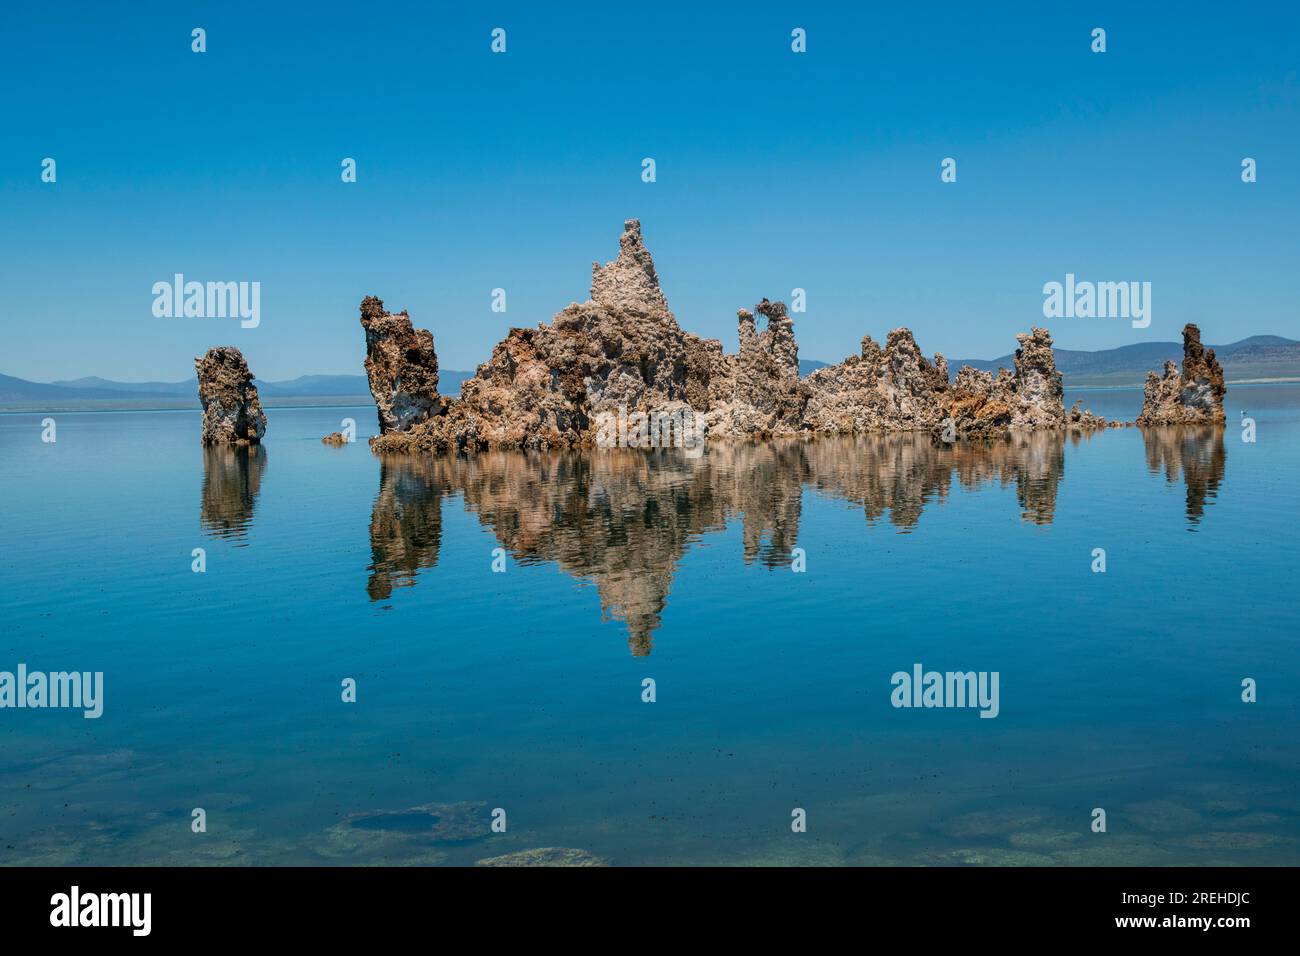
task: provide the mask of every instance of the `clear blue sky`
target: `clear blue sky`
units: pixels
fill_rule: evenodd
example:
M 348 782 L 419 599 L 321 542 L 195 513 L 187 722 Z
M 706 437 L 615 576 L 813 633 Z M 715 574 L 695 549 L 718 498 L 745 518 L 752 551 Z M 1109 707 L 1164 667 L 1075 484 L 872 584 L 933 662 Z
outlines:
M 238 344 L 261 379 L 359 371 L 364 352 L 357 304 L 371 292 L 433 331 L 443 368 L 474 368 L 512 325 L 534 325 L 587 294 L 591 261 L 612 259 L 623 219 L 640 217 L 670 304 L 683 326 L 735 348 L 735 309 L 807 288 L 808 312 L 795 317 L 802 357 L 835 361 L 899 324 L 913 327 L 923 349 L 956 358 L 1004 355 L 1041 316 L 1042 284 L 1073 272 L 1082 279 L 1152 281 L 1154 322 L 1142 331 L 1119 319 L 1056 319 L 1057 346 L 1094 349 L 1177 336 L 1184 322 L 1199 322 L 1209 343 L 1269 332 L 1300 338 L 1296 283 L 1300 261 L 1300 17 L 1296 4 L 802 4 L 627 3 L 480 5 L 376 3 L 37 3 L 8 5 L 0 47 L 4 134 L 0 141 L 0 372 L 42 381 L 91 374 L 127 380 L 184 378 L 208 345 Z M 246 330 L 230 319 L 155 319 L 150 286 L 179 271 L 194 279 L 261 281 L 262 326 Z M 1258 159 L 1259 183 L 1240 182 L 1242 157 Z M 489 52 L 491 28 L 507 29 L 507 54 Z M 342 157 L 358 160 L 358 183 L 340 183 Z M 1090 53 L 1090 30 L 1108 30 L 1108 53 Z M 940 183 L 940 160 L 958 159 L 958 182 Z M 790 29 L 807 29 L 808 53 L 790 52 Z M 56 185 L 39 181 L 44 156 L 58 160 Z M 190 30 L 207 29 L 208 53 L 191 53 Z M 507 289 L 508 313 L 490 311 L 491 288 Z M 657 159 L 658 182 L 640 182 L 642 157 Z

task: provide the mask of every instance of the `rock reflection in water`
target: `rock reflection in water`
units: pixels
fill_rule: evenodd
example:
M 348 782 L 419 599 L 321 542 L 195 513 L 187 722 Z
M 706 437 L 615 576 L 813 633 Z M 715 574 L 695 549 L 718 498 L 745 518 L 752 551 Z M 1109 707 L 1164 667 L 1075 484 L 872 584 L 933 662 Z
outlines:
M 236 539 L 244 538 L 252 517 L 267 459 L 266 449 L 260 445 L 238 447 L 226 445 L 204 447 L 203 452 L 204 476 L 201 499 L 200 518 L 202 526 L 213 536 Z
M 444 486 L 439 479 L 438 461 L 430 458 L 403 457 L 380 459 L 380 489 L 373 506 L 370 530 L 372 557 L 367 592 L 372 600 L 388 599 L 394 588 L 413 585 L 419 569 L 437 565 L 442 533 L 441 500 Z
M 927 502 L 945 501 L 954 480 L 968 490 L 993 481 L 1004 487 L 1014 483 L 1024 519 L 1037 524 L 1051 523 L 1064 466 L 1064 434 L 1035 431 L 993 443 L 935 444 L 929 436 L 917 434 L 713 445 L 703 457 L 692 461 L 679 451 L 608 450 L 546 453 L 494 452 L 467 457 L 384 457 L 370 528 L 372 555 L 368 592 L 375 601 L 389 598 L 393 588 L 412 584 L 419 569 L 437 564 L 441 529 L 441 498 L 457 494 L 517 562 L 555 562 L 564 572 L 595 583 L 604 613 L 628 624 L 632 654 L 648 655 L 679 562 L 695 539 L 739 519 L 744 562 L 775 568 L 788 566 L 797 540 L 805 484 L 820 494 L 859 503 L 871 524 L 884 518 L 903 532 L 915 527 Z
M 1064 475 L 1064 432 L 1017 432 L 1007 439 L 990 443 L 978 442 L 936 443 L 927 436 L 912 434 L 873 436 L 803 444 L 809 480 L 819 493 L 860 503 L 870 524 L 884 519 L 905 534 L 917 526 L 926 502 L 946 502 L 954 481 L 967 491 L 995 481 L 1002 488 L 1014 483 L 1024 520 L 1037 524 L 1050 524 L 1054 515 L 1058 487 Z
M 1207 501 L 1213 503 L 1224 476 L 1226 463 L 1223 426 L 1165 426 L 1142 429 L 1148 468 L 1154 475 L 1163 470 L 1167 481 L 1174 485 L 1181 476 L 1186 488 L 1186 515 L 1192 532 L 1203 516 Z

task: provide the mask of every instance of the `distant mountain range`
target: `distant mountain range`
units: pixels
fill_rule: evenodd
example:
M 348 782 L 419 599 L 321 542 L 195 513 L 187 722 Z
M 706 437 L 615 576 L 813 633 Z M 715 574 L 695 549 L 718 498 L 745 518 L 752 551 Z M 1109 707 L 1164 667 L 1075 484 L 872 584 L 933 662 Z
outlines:
M 193 378 L 178 382 L 121 382 L 95 377 L 39 383 L 0 374 L 0 404 L 10 405 L 53 404 L 49 410 L 57 410 L 61 407 L 152 407 L 169 408 L 198 406 L 197 381 Z M 354 401 L 372 401 L 365 375 L 306 375 L 290 380 L 274 382 L 255 381 L 265 405 L 326 404 L 332 399 L 340 403 Z M 460 383 L 475 373 L 455 370 L 441 370 L 440 386 L 444 392 L 459 393 Z
M 1182 342 L 1147 342 L 1094 352 L 1054 349 L 1055 361 L 1068 387 L 1137 385 L 1143 383 L 1148 370 L 1160 371 L 1166 359 L 1182 363 Z M 1300 378 L 1300 342 L 1278 336 L 1258 335 L 1223 346 L 1212 346 L 1229 382 L 1267 379 Z M 1000 367 L 1013 368 L 1014 357 L 1010 354 L 992 360 L 957 359 L 949 361 L 950 374 L 954 375 L 963 364 L 994 372 Z
M 197 384 L 194 378 L 177 382 L 121 382 L 95 377 L 40 383 L 0 374 L 0 405 L 35 406 L 52 412 L 66 408 L 160 407 L 197 407 Z M 1055 349 L 1055 359 L 1068 387 L 1141 385 L 1148 370 L 1160 370 L 1166 360 L 1182 361 L 1182 342 L 1145 342 L 1096 352 Z M 1300 341 L 1260 334 L 1223 346 L 1213 346 L 1229 382 L 1274 379 L 1300 379 Z M 256 383 L 265 405 L 366 403 L 371 400 L 365 375 L 308 375 L 285 381 Z M 963 365 L 996 372 L 999 367 L 1013 368 L 1013 356 L 1009 354 L 992 360 L 966 359 L 948 360 L 952 376 Z M 475 373 L 467 371 L 441 370 L 439 386 L 443 394 L 459 394 L 461 382 Z M 801 358 L 800 371 L 804 375 L 829 363 Z

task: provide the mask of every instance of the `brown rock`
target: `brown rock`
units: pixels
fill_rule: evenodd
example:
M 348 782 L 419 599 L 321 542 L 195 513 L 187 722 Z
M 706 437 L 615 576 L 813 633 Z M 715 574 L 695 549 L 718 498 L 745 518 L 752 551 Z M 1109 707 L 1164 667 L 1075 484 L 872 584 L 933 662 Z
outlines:
M 767 325 L 760 333 L 757 328 L 755 314 L 743 309 L 738 312 L 739 354 L 724 357 L 718 368 L 718 374 L 710 378 L 710 413 L 707 417 L 709 435 L 716 437 L 741 438 L 763 436 L 785 436 L 797 434 L 805 428 L 804 413 L 809 397 L 809 388 L 799 377 L 798 352 L 793 332 L 793 323 L 784 304 L 763 298 L 754 311 L 766 319 Z
M 492 867 L 603 867 L 609 865 L 607 860 L 582 849 L 548 847 L 520 851 L 476 861 L 475 866 Z
M 366 336 L 367 356 L 364 363 L 371 392 L 377 407 L 380 433 L 404 432 L 442 411 L 442 401 L 438 392 L 438 364 L 432 335 L 426 330 L 414 329 L 407 311 L 391 315 L 384 310 L 382 299 L 369 295 L 361 302 L 360 321 Z
M 1019 346 L 1014 357 L 1014 376 L 1010 383 L 1011 428 L 1060 428 L 1065 422 L 1062 374 L 1056 369 L 1050 331 L 1034 327 L 1031 332 L 1017 335 Z
M 668 307 L 637 219 L 625 222 L 618 258 L 604 266 L 594 265 L 590 300 L 564 308 L 551 322 L 531 329 L 512 329 L 490 357 L 462 386 L 460 398 L 448 400 L 442 411 L 409 428 L 405 434 L 383 433 L 370 443 L 377 452 L 439 452 L 513 448 L 558 449 L 594 444 L 598 416 L 640 412 L 705 412 L 710 405 L 712 377 L 725 372 L 721 343 L 683 332 Z
M 233 347 L 214 347 L 203 356 L 195 359 L 199 396 L 203 410 L 201 440 L 203 445 L 247 445 L 259 443 L 266 431 L 266 417 L 261 407 L 253 377 L 240 350 Z
M 1146 381 L 1142 411 L 1137 420 L 1137 425 L 1198 424 L 1222 424 L 1225 420 L 1223 405 L 1226 388 L 1222 369 L 1212 349 L 1205 349 L 1201 343 L 1199 327 L 1188 323 L 1183 329 L 1184 359 L 1181 373 L 1173 361 L 1166 361 L 1162 376 L 1150 371 Z
M 1052 358 L 1050 336 L 1042 329 L 1022 336 L 1014 374 L 1004 369 L 996 376 L 967 366 L 960 369 L 954 382 L 949 383 L 947 362 L 940 353 L 928 362 L 908 328 L 898 328 L 889 333 L 884 349 L 865 336 L 859 356 L 851 356 L 841 364 L 815 370 L 807 379 L 811 394 L 806 415 L 811 428 L 822 433 L 851 433 L 926 431 L 945 441 L 1002 437 L 1012 428 L 1060 428 L 1064 422 L 1059 379 Z
M 814 431 L 834 433 L 860 433 L 882 431 L 928 430 L 944 416 L 942 397 L 949 391 L 947 365 L 942 356 L 936 355 L 933 363 L 926 361 L 909 329 L 899 328 L 889 332 L 884 350 L 869 336 L 863 338 L 859 355 L 847 358 L 843 363 L 815 370 L 806 381 L 811 394 L 806 414 L 809 425 Z
M 1067 428 L 1061 377 L 1054 364 L 1050 334 L 1041 328 L 1019 336 L 1014 373 L 1003 370 L 997 377 L 964 369 L 950 386 L 944 357 L 926 360 L 908 328 L 891 330 L 884 349 L 865 336 L 860 354 L 801 379 L 793 323 L 783 303 L 763 299 L 754 310 L 738 312 L 739 353 L 727 356 L 720 343 L 683 331 L 669 308 L 637 220 L 626 221 L 617 258 L 604 265 L 594 264 L 589 301 L 562 309 L 548 325 L 512 329 L 474 376 L 463 382 L 459 398 L 443 399 L 437 395 L 437 361 L 429 333 L 412 329 L 407 315 L 389 316 L 373 296 L 362 303 L 362 322 L 367 334 L 367 370 L 379 410 L 381 434 L 370 440 L 374 451 L 440 453 L 494 449 L 562 449 L 603 444 L 601 422 L 646 414 L 702 417 L 712 438 L 782 437 L 826 433 L 925 431 L 960 437 L 992 437 L 1012 429 Z
M 340 447 L 347 443 L 346 437 L 340 432 L 335 431 L 325 436 L 321 439 L 322 443 L 334 447 Z
M 1082 400 L 1076 400 L 1067 414 L 1067 423 L 1071 428 L 1085 430 L 1101 429 L 1124 424 L 1108 422 L 1104 417 L 1095 415 L 1088 410 L 1081 408 Z
M 640 221 L 633 219 L 625 221 L 623 234 L 620 238 L 620 252 L 615 260 L 602 266 L 597 263 L 592 264 L 593 275 L 590 292 L 591 303 L 608 311 L 661 315 L 669 312 L 666 300 L 661 291 L 657 274 L 652 258 L 642 239 Z

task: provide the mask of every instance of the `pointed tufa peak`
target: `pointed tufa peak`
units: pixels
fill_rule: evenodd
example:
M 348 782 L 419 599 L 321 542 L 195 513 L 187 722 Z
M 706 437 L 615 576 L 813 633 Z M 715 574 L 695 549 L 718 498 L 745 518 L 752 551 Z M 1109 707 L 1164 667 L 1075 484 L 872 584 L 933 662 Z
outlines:
M 1013 357 L 1014 373 L 1011 379 L 1009 403 L 1012 409 L 1011 428 L 1061 427 L 1067 419 L 1063 401 L 1063 376 L 1056 368 L 1051 334 L 1047 329 L 1035 327 L 1028 333 L 1021 333 L 1015 336 L 1019 345 Z
M 597 305 L 611 310 L 639 312 L 668 312 L 668 306 L 660 288 L 657 273 L 651 256 L 642 239 L 640 221 L 635 219 L 625 220 L 618 258 L 602 266 L 594 262 L 591 289 L 591 301 Z
M 911 330 L 906 327 L 899 327 L 891 330 L 887 333 L 884 351 L 885 355 L 891 357 L 891 363 L 898 357 L 907 356 L 912 360 L 924 364 L 925 360 Z
M 882 353 L 881 348 L 869 334 L 863 336 L 860 347 L 860 355 L 861 359 L 872 364 L 873 368 L 879 361 Z
M 1183 371 L 1184 377 L 1193 380 L 1202 379 L 1212 384 L 1217 393 L 1221 404 L 1223 392 L 1223 371 L 1218 363 L 1213 349 L 1206 349 L 1201 342 L 1201 334 L 1197 325 L 1189 323 L 1183 329 L 1184 354 Z
M 1034 327 L 1031 332 L 1017 334 L 1016 339 L 1019 346 L 1014 355 L 1015 374 L 1018 379 L 1022 379 L 1029 375 L 1038 374 L 1051 381 L 1059 381 L 1061 377 L 1055 366 L 1053 342 L 1049 329 Z

